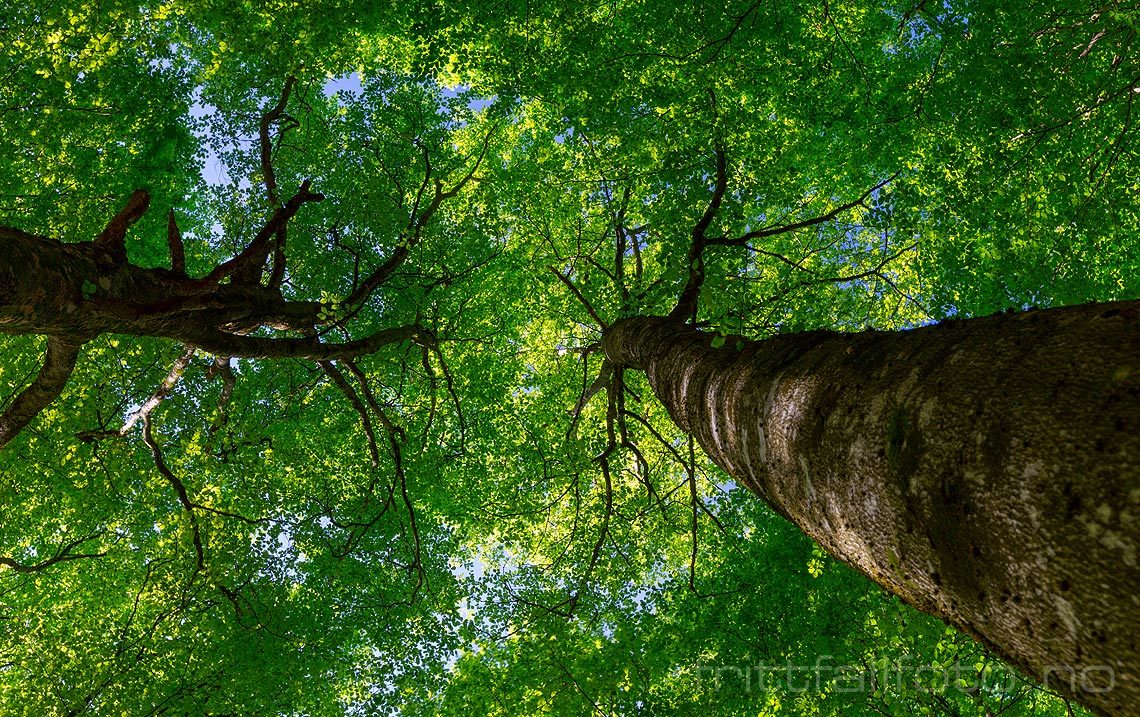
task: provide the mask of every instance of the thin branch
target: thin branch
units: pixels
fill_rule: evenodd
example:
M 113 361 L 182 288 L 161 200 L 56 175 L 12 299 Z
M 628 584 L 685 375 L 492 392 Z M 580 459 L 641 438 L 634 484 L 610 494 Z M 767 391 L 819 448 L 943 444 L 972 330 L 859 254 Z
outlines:
M 589 386 L 585 385 L 586 370 L 588 366 L 588 356 L 583 354 L 583 366 L 584 370 L 583 381 L 583 389 L 579 399 L 571 413 L 571 423 L 566 436 L 571 437 L 575 434 L 582 412 L 593 396 L 606 387 L 610 382 L 615 367 L 608 360 L 604 360 L 598 374 Z
M 262 115 L 259 126 L 260 158 L 263 180 L 266 189 L 268 202 L 272 207 L 277 208 L 280 203 L 272 160 L 272 145 L 269 134 L 270 126 L 280 119 L 287 105 L 290 94 L 296 82 L 296 77 L 290 75 L 286 81 L 277 104 Z
M 196 553 L 196 564 L 195 573 L 199 572 L 204 566 L 204 551 L 200 528 L 194 509 L 195 505 L 191 500 L 184 484 L 171 470 L 166 463 L 164 456 L 160 447 L 153 437 L 150 416 L 143 416 L 143 441 L 151 451 L 157 470 L 173 487 L 186 514 L 192 531 L 192 539 Z
M 407 478 L 403 463 L 401 443 L 406 437 L 403 428 L 391 421 L 384 410 L 368 391 L 366 395 L 369 399 L 373 409 L 386 430 L 395 473 L 403 502 L 408 512 L 409 522 L 413 544 L 413 562 L 410 568 L 416 572 L 416 581 L 407 603 L 411 604 L 416 600 L 425 580 L 426 573 L 422 561 L 422 542 L 418 526 L 414 504 L 410 497 L 407 485 Z
M 788 224 L 755 230 L 735 238 L 719 237 L 708 240 L 707 245 L 736 246 L 741 246 L 753 240 L 782 234 L 825 223 L 832 220 L 842 213 L 864 203 L 873 193 L 900 176 L 901 171 L 895 173 L 866 191 L 856 199 L 850 202 L 840 205 L 825 213 L 812 218 Z
M 497 130 L 497 126 L 491 129 L 484 138 L 480 152 L 470 170 L 450 189 L 444 190 L 440 179 L 433 177 L 429 153 L 424 149 L 425 174 L 409 216 L 408 224 L 400 236 L 392 255 L 366 278 L 359 287 L 346 298 L 344 303 L 349 306 L 356 306 L 367 300 L 404 262 L 412 249 L 421 239 L 423 231 L 444 201 L 453 197 L 471 181 L 484 160 L 489 148 L 491 138 Z M 434 183 L 434 194 L 427 207 L 421 213 L 419 209 L 422 198 L 429 183 Z
M 720 209 L 727 187 L 727 163 L 726 154 L 722 144 L 718 140 L 715 147 L 716 161 L 715 184 L 713 194 L 705 211 L 693 228 L 690 248 L 687 256 L 688 270 L 688 278 L 675 307 L 669 314 L 670 318 L 681 319 L 689 318 L 695 321 L 700 291 L 705 278 L 704 250 L 709 242 L 706 233 Z
M 217 415 L 208 430 L 208 436 L 212 440 L 219 430 L 228 423 L 229 417 L 228 407 L 236 384 L 236 379 L 230 364 L 231 356 L 217 356 L 213 364 L 207 372 L 207 379 L 220 378 L 222 382 L 222 386 L 217 405 Z
M 372 353 L 387 345 L 408 341 L 419 343 L 435 340 L 429 330 L 416 325 L 408 325 L 381 330 L 363 338 L 342 343 L 323 343 L 315 337 L 291 338 L 275 338 L 232 334 L 209 327 L 195 327 L 182 332 L 175 337 L 215 355 L 244 358 L 278 359 L 291 358 L 319 361 L 348 359 Z
M 82 559 L 99 558 L 106 556 L 106 551 L 97 553 L 74 553 L 70 551 L 84 543 L 99 537 L 103 532 L 95 534 L 77 539 L 59 547 L 53 557 L 35 564 L 27 564 L 19 562 L 11 558 L 0 556 L 0 565 L 6 566 L 20 573 L 32 573 L 40 571 L 58 563 Z
M 547 268 L 565 285 L 583 306 L 591 317 L 604 332 L 608 325 L 576 286 L 565 276 L 552 266 Z
M 455 386 L 454 378 L 440 348 L 438 342 L 429 344 L 429 348 L 436 357 L 443 373 L 448 392 L 455 408 L 459 424 L 461 450 L 465 450 L 467 424 Z
M 319 361 L 318 365 L 347 399 L 359 416 L 367 439 L 372 468 L 376 468 L 379 464 L 379 456 L 374 429 L 367 409 L 353 388 L 345 378 L 343 374 L 332 361 Z

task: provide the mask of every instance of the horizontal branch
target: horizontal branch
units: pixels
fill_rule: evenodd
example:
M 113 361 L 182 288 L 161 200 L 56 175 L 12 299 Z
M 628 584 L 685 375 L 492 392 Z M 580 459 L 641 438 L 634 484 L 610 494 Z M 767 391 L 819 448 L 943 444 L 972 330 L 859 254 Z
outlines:
M 8 567 L 19 573 L 32 573 L 40 571 L 58 563 L 82 559 L 105 557 L 106 552 L 92 553 L 72 553 L 71 551 L 83 543 L 98 537 L 101 533 L 97 534 L 77 539 L 60 547 L 52 558 L 33 564 L 22 563 L 11 558 L 0 556 L 0 565 Z
M 708 245 L 741 246 L 752 240 L 774 236 L 826 223 L 834 219 L 840 214 L 864 203 L 870 195 L 892 181 L 899 176 L 900 172 L 896 173 L 875 185 L 854 200 L 838 206 L 823 214 L 797 222 L 752 231 L 735 238 L 719 237 L 706 240 Z
M 278 359 L 290 358 L 323 361 L 348 359 L 373 353 L 384 346 L 405 341 L 413 341 L 419 343 L 433 343 L 436 339 L 428 329 L 415 325 L 408 325 L 378 331 L 361 339 L 340 343 L 322 343 L 317 337 L 291 338 L 277 338 L 231 334 L 209 327 L 177 337 L 214 355 L 247 358 Z

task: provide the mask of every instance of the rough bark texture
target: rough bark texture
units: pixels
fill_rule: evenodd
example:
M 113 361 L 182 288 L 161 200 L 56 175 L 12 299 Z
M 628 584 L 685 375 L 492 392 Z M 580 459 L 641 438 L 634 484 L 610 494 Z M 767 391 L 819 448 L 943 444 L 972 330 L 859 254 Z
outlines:
M 0 416 L 0 447 L 6 445 L 44 408 L 56 399 L 63 390 L 79 356 L 81 345 L 52 337 L 48 341 L 44 363 L 37 377 L 30 386 L 17 396 Z
M 414 324 L 385 328 L 338 343 L 323 342 L 317 328 L 333 321 L 319 302 L 286 300 L 279 289 L 285 259 L 280 250 L 286 224 L 306 202 L 321 201 L 321 195 L 310 193 L 306 181 L 295 196 L 277 209 L 241 253 L 217 265 L 202 278 L 187 277 L 181 237 L 172 215 L 168 219 L 167 243 L 170 250 L 172 269 L 146 268 L 129 263 L 124 242 L 127 231 L 147 209 L 150 197 L 139 189 L 92 242 L 67 243 L 0 225 L 0 334 L 48 336 L 49 340 L 44 366 L 37 379 L 10 402 L 0 415 L 0 450 L 62 392 L 73 369 L 82 344 L 103 333 L 166 338 L 224 357 L 306 359 L 316 361 L 347 360 L 376 351 L 386 345 L 409 340 L 424 343 L 435 340 L 429 331 Z M 260 282 L 276 236 L 278 249 L 269 286 Z M 252 335 L 262 329 L 292 332 L 288 334 Z M 367 302 L 370 292 L 359 295 L 357 303 Z
M 320 308 L 316 302 L 285 302 L 278 292 L 255 284 L 223 284 L 215 280 L 195 280 L 166 269 L 137 267 L 94 242 L 70 244 L 0 226 L 0 333 L 75 337 L 80 343 L 104 332 L 169 337 L 206 348 L 223 340 L 214 334 L 224 329 L 250 325 L 313 326 Z M 219 346 L 219 354 L 228 348 Z M 232 355 L 244 355 L 239 349 Z
M 903 332 L 844 334 L 815 332 L 747 343 L 729 337 L 722 349 L 711 348 L 712 337 L 663 318 L 627 318 L 608 329 L 603 345 L 610 360 L 620 366 L 645 370 L 654 391 L 680 427 L 693 434 L 711 458 L 837 557 L 916 607 L 965 630 L 1040 682 L 1108 715 L 1132 715 L 1140 698 L 1140 300 L 1035 311 L 955 321 Z

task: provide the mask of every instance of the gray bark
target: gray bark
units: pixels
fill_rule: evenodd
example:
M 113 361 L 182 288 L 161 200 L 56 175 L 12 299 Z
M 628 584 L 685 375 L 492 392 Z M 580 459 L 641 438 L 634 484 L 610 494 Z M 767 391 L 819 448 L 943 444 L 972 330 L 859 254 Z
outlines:
M 808 333 L 752 342 L 729 338 L 721 349 L 711 348 L 712 337 L 667 319 L 640 317 L 620 321 L 605 332 L 605 353 L 616 365 L 642 370 L 679 427 L 693 435 L 713 461 L 837 557 L 914 606 L 964 630 L 1036 680 L 1106 715 L 1135 714 L 1140 694 L 1140 300 L 1035 311 L 956 321 L 902 332 Z

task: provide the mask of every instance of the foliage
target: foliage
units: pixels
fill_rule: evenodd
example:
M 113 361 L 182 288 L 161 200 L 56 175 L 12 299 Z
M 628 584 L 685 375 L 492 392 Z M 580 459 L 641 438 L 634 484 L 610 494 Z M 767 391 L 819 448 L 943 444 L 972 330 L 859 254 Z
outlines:
M 376 457 L 348 395 L 312 361 L 222 360 L 195 352 L 147 426 L 90 441 L 79 434 L 117 430 L 162 384 L 184 349 L 156 339 L 111 335 L 87 343 L 66 392 L 0 454 L 0 699 L 5 714 L 806 714 L 1065 715 L 1068 705 L 1024 681 L 972 641 L 913 611 L 827 556 L 700 456 L 635 375 L 615 392 L 598 353 L 602 326 L 631 313 L 666 313 L 691 277 L 690 243 L 724 172 L 724 202 L 711 221 L 699 318 L 730 338 L 811 329 L 903 328 L 949 316 L 1140 295 L 1140 221 L 1132 105 L 1137 93 L 1136 15 L 1121 3 L 1080 10 L 1067 3 L 713 3 L 688 2 L 387 4 L 341 0 L 259 3 L 152 1 L 11 6 L 0 16 L 0 223 L 74 242 L 93 238 L 134 188 L 148 188 L 156 208 L 131 230 L 127 253 L 145 267 L 165 264 L 165 210 L 178 212 L 191 276 L 232 255 L 267 216 L 257 124 L 293 75 L 298 85 L 273 133 L 272 160 L 283 192 L 310 178 L 327 200 L 304 208 L 291 226 L 286 297 L 320 303 L 322 321 L 340 321 L 362 275 L 402 250 L 409 259 L 351 318 L 370 328 L 420 321 L 441 338 L 436 353 L 404 341 L 358 361 L 375 401 Z M 0 396 L 13 396 L 34 377 L 45 344 L 37 337 L 1 335 Z M 473 176 L 409 241 L 429 174 L 449 187 Z M 188 511 L 150 443 L 192 500 Z

